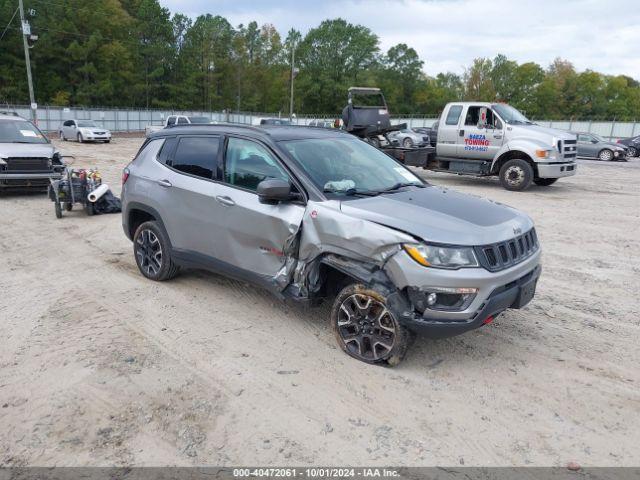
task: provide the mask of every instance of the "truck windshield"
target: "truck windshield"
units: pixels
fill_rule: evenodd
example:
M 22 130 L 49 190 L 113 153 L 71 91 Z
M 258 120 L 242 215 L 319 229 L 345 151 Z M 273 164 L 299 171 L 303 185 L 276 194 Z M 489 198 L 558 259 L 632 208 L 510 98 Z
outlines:
M 506 104 L 495 104 L 491 106 L 505 122 L 509 124 L 532 124 L 534 123 L 527 119 L 523 114 L 513 107 Z
M 357 138 L 341 137 L 308 139 L 283 141 L 279 143 L 296 161 L 318 188 L 326 192 L 338 195 L 375 195 L 396 190 L 406 186 L 424 186 L 424 182 L 410 171 L 376 148 Z
M 41 131 L 30 122 L 23 120 L 2 120 L 0 123 L 0 143 L 17 143 L 40 144 L 44 144 L 49 143 L 48 139 L 43 135 Z

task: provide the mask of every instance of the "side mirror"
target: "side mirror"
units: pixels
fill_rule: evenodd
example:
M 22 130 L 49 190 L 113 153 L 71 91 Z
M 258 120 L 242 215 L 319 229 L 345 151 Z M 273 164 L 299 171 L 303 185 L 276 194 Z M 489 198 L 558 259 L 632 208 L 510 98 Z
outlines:
M 593 140 L 592 138 L 591 143 L 596 144 L 598 143 L 598 140 L 594 139 Z
M 292 198 L 291 189 L 291 184 L 287 181 L 280 179 L 275 179 L 266 179 L 260 182 L 257 187 L 257 195 L 258 193 L 260 203 L 273 204 L 289 200 Z

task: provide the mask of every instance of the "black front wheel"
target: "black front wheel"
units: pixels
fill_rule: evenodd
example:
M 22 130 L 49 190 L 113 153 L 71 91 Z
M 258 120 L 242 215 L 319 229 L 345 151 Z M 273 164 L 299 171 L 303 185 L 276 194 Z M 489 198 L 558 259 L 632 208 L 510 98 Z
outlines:
M 351 284 L 342 289 L 336 298 L 331 311 L 331 321 L 334 334 L 339 345 L 344 352 L 361 361 L 372 364 L 386 364 L 392 366 L 399 364 L 404 357 L 409 346 L 410 332 L 396 320 L 393 314 L 388 310 L 384 296 L 379 293 L 360 284 Z
M 634 157 L 638 156 L 638 149 L 632 146 L 628 147 L 628 153 L 629 157 Z
M 527 189 L 531 184 L 534 178 L 534 172 L 532 167 L 526 160 L 520 159 L 512 159 L 505 162 L 500 169 L 499 174 L 500 182 L 505 189 L 512 191 L 522 191 Z
M 536 178 L 535 180 L 534 178 L 534 183 L 539 186 L 549 186 L 555 183 L 558 179 L 556 178 Z
M 174 278 L 180 269 L 173 261 L 170 253 L 169 242 L 164 232 L 155 221 L 149 221 L 141 224 L 136 230 L 134 237 L 134 254 L 137 265 L 141 273 L 146 277 L 152 280 L 158 281 L 162 281 Z

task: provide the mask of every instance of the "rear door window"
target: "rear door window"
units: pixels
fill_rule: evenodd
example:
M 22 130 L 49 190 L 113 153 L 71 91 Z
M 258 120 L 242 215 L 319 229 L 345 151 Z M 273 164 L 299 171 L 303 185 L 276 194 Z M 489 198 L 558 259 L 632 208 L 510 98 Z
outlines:
M 460 105 L 454 105 L 452 106 L 451 106 L 447 114 L 446 121 L 446 125 L 457 125 L 462 111 L 462 106 Z
M 181 172 L 206 179 L 213 179 L 216 167 L 220 141 L 220 137 L 216 136 L 195 136 L 191 137 L 183 137 L 179 139 L 176 149 L 171 158 L 165 159 L 165 164 Z

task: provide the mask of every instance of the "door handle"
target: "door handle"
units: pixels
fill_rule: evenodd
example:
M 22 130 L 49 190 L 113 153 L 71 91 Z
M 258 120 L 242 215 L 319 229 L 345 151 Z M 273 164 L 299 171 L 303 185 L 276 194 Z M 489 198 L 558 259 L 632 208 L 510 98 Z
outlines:
M 502 135 L 500 134 L 495 134 L 492 136 L 496 139 L 502 139 Z
M 459 136 L 462 137 L 464 136 L 464 131 L 465 133 L 464 129 L 463 129 L 459 131 Z
M 167 188 L 172 187 L 172 183 L 169 181 L 165 179 L 161 180 L 158 180 L 157 183 L 161 186 Z
M 216 200 L 220 203 L 225 206 L 233 206 L 236 204 L 235 203 L 230 197 L 226 196 L 216 196 Z

